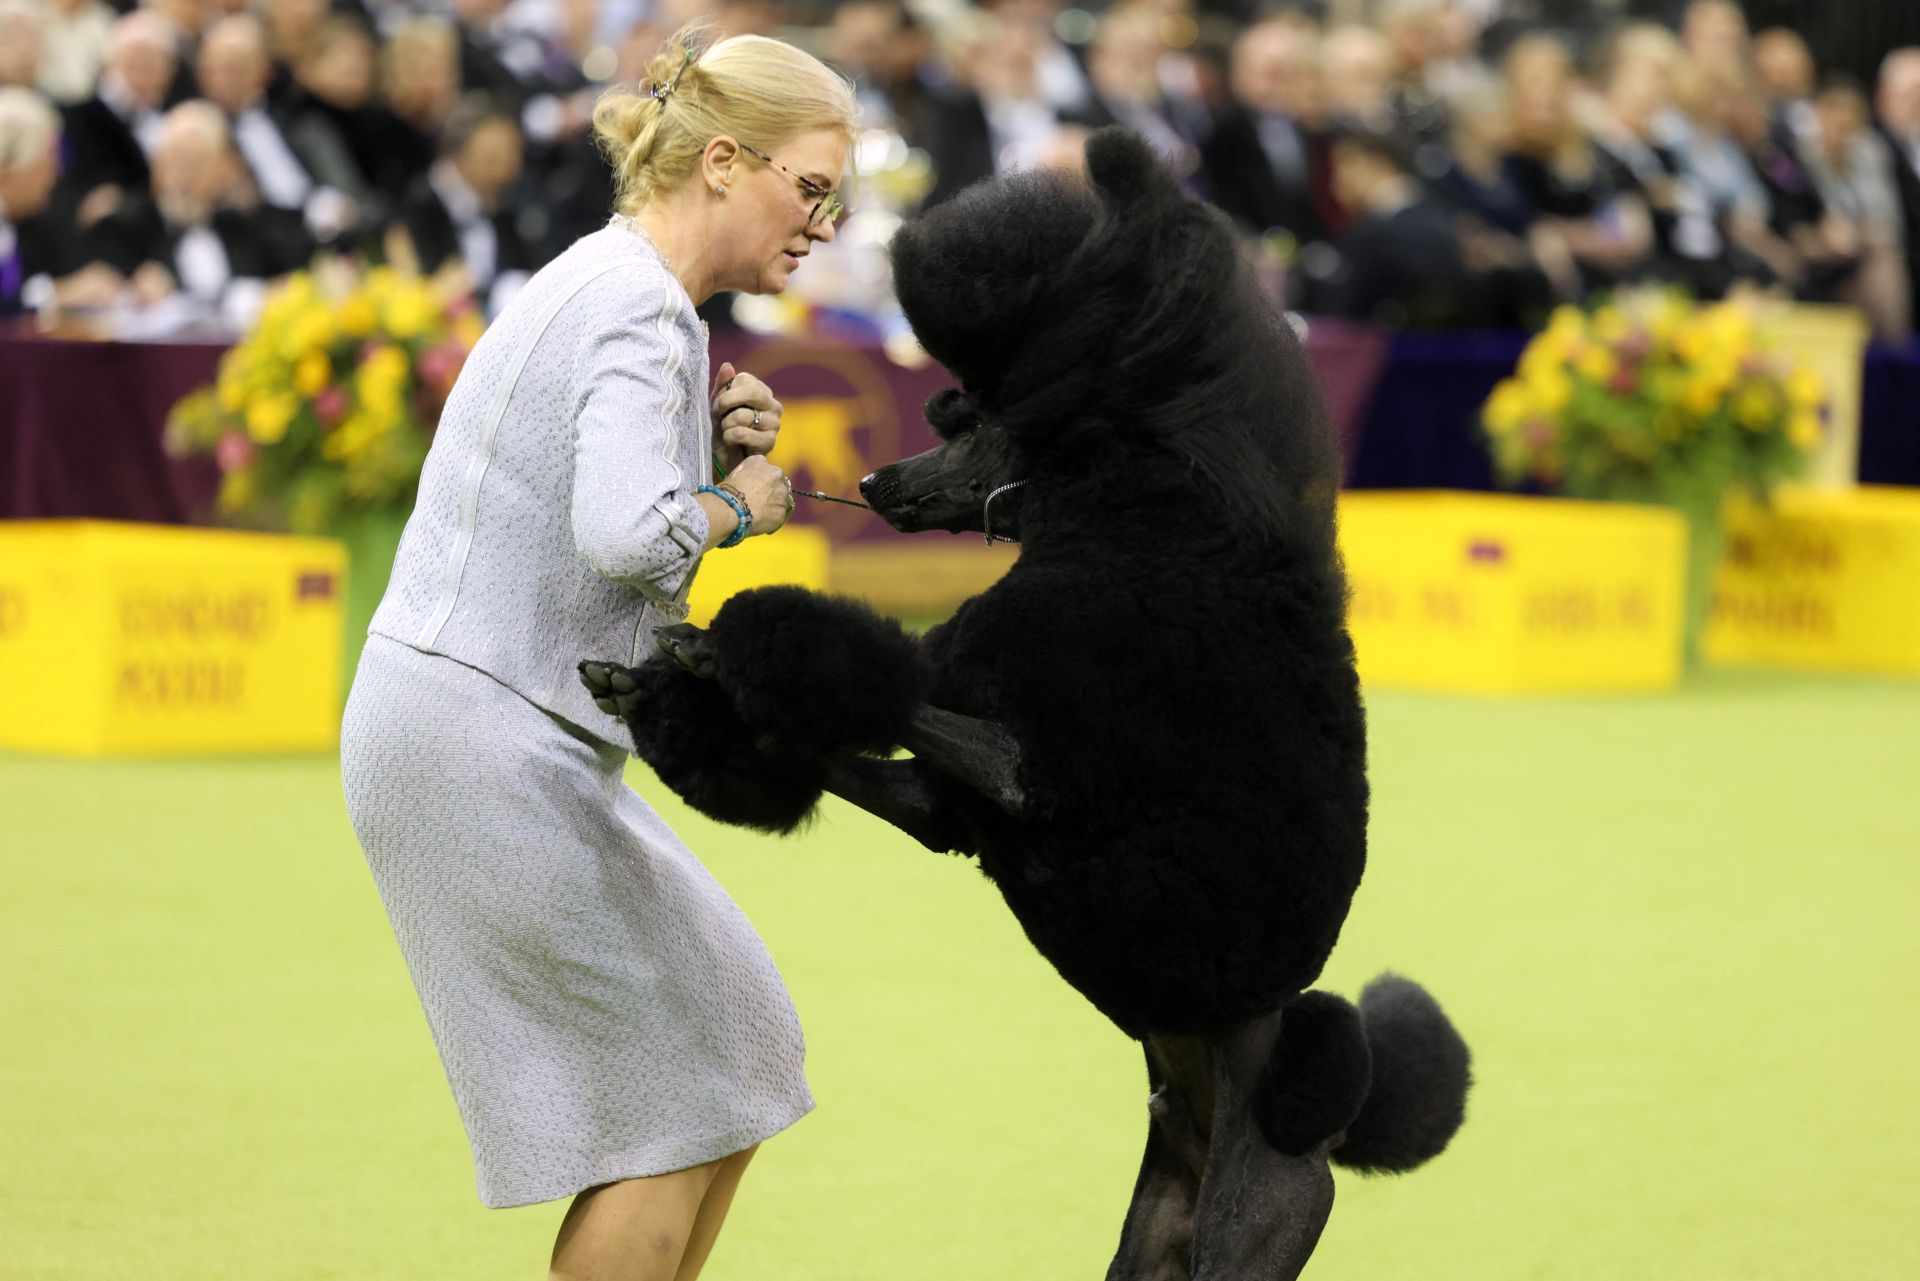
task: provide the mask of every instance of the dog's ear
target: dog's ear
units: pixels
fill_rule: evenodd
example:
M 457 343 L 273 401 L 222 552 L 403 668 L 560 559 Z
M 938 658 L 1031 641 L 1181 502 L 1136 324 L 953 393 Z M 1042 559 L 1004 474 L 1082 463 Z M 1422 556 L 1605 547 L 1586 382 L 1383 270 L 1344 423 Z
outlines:
M 1139 134 L 1118 126 L 1108 126 L 1097 131 L 1088 140 L 1086 146 L 1087 173 L 1096 188 L 1110 204 L 1129 205 L 1179 194 L 1179 188 L 1172 176 Z
M 924 415 L 935 434 L 941 441 L 949 441 L 980 426 L 983 418 L 981 407 L 971 394 L 958 389 L 944 389 L 931 396 L 924 408 Z

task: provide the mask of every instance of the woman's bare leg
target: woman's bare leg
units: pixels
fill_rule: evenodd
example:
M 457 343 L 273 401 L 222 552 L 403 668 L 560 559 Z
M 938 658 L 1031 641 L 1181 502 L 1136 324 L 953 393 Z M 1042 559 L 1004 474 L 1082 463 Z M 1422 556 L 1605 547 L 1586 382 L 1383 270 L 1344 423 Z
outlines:
M 745 1170 L 757 1149 L 757 1145 L 723 1159 L 696 1214 L 675 1281 L 695 1281 L 713 1247 Z
M 619 1181 L 586 1190 L 575 1197 L 560 1228 L 552 1256 L 549 1281 L 673 1281 L 679 1273 L 705 1199 L 720 1171 L 733 1157 L 660 1176 Z

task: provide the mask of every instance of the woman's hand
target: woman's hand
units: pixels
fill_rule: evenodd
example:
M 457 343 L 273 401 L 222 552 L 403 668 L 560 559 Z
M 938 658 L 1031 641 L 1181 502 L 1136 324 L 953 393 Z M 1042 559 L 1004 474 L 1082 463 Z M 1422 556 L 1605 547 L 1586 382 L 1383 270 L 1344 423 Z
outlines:
M 747 457 L 769 454 L 777 440 L 782 406 L 766 385 L 753 375 L 739 372 L 729 363 L 723 363 L 716 372 L 716 383 L 711 404 L 714 452 L 730 478 Z
M 725 483 L 736 487 L 744 496 L 753 518 L 749 531 L 750 536 L 771 533 L 783 526 L 792 514 L 794 506 L 792 484 L 782 470 L 758 454 L 749 454 L 729 474 Z

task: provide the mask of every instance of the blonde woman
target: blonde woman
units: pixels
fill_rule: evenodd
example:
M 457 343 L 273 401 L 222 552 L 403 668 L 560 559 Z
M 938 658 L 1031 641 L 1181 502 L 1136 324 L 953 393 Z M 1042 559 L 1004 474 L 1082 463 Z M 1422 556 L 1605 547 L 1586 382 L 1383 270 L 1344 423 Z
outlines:
M 776 442 L 782 408 L 765 385 L 724 365 L 711 376 L 696 305 L 720 290 L 777 294 L 815 242 L 829 241 L 855 118 L 850 86 L 811 57 L 775 40 L 741 35 L 698 52 L 681 36 L 653 61 L 642 88 L 603 97 L 594 124 L 619 174 L 619 214 L 534 275 L 483 336 L 450 396 L 345 715 L 341 757 L 348 808 L 423 1005 L 474 1152 L 480 1199 L 499 1208 L 574 1196 L 554 1247 L 552 1276 L 666 1281 L 699 1274 L 754 1148 L 811 1110 L 799 1023 L 776 967 L 749 922 L 689 850 L 621 779 L 630 743 L 620 722 L 596 709 L 574 670 L 582 657 L 650 654 L 656 628 L 678 618 L 701 556 L 780 529 L 792 510 L 791 483 L 763 456 Z

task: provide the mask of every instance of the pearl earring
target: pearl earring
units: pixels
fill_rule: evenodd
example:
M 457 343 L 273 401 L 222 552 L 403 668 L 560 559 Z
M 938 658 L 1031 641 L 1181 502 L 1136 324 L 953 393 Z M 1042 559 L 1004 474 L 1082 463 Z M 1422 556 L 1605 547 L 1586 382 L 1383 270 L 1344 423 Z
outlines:
M 717 196 L 723 197 L 726 193 L 726 189 L 724 185 L 717 185 L 715 189 Z

